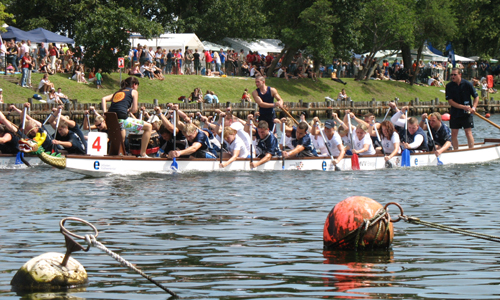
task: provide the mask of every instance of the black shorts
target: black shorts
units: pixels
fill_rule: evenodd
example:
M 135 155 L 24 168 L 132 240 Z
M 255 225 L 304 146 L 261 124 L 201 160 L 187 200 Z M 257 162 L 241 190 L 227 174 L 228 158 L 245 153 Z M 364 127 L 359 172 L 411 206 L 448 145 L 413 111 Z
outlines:
M 470 128 L 474 128 L 473 117 L 472 115 L 467 115 L 457 118 L 451 118 L 450 121 L 450 129 L 459 129 L 463 128 L 466 129 Z

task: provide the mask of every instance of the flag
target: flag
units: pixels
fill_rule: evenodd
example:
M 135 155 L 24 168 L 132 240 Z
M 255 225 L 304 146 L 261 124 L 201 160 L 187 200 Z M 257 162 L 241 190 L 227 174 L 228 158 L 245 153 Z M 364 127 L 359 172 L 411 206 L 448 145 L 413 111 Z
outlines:
M 445 50 L 448 51 L 448 58 L 452 63 L 453 68 L 457 67 L 456 66 L 455 56 L 453 48 L 451 42 L 447 45 L 447 46 Z
M 433 53 L 438 55 L 443 56 L 443 53 L 432 46 L 430 42 L 427 43 L 427 48 Z

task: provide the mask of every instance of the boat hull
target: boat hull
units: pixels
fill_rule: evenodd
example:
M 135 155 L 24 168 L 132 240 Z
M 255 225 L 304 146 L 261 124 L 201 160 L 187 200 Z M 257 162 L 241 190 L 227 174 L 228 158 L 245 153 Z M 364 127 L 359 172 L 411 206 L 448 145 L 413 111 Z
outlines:
M 164 173 L 172 172 L 172 160 L 161 158 L 140 158 L 125 156 L 96 156 L 68 155 L 66 159 L 66 169 L 78 173 L 94 176 L 104 176 L 110 174 L 134 174 L 147 172 Z M 477 145 L 472 149 L 463 146 L 458 150 L 446 152 L 440 156 L 440 161 L 445 165 L 482 163 L 500 159 L 500 139 L 491 139 Z M 302 158 L 286 159 L 284 169 L 280 158 L 273 159 L 253 170 L 263 171 L 296 170 L 335 171 L 335 169 L 329 157 Z M 198 171 L 202 172 L 225 171 L 250 171 L 250 159 L 239 159 L 225 168 L 219 168 L 219 160 L 207 159 L 177 159 L 178 168 L 175 172 L 187 172 Z M 438 160 L 434 153 L 415 153 L 410 156 L 410 168 L 432 166 L 438 166 Z M 375 170 L 387 168 L 383 155 L 359 156 L 360 170 Z M 351 171 L 351 158 L 347 155 L 338 166 L 341 171 Z M 406 168 L 401 166 L 401 156 L 391 159 L 392 167 L 397 168 Z

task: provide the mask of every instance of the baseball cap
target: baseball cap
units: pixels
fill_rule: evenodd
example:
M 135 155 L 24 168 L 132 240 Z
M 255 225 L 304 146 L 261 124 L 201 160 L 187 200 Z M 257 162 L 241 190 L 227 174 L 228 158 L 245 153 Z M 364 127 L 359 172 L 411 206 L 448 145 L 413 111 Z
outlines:
M 331 120 L 326 120 L 324 123 L 325 128 L 334 128 L 335 126 L 335 121 L 330 119 Z
M 4 90 L 0 88 L 0 92 L 2 92 Z

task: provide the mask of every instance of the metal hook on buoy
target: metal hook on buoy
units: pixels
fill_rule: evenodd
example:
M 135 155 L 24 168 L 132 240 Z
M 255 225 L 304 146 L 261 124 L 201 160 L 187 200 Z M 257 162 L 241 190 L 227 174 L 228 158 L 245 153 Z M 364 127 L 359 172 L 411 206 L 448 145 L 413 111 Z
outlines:
M 64 235 L 65 239 L 66 249 L 67 249 L 63 260 L 60 264 L 65 267 L 72 252 L 76 252 L 82 250 L 88 252 L 91 246 L 90 245 L 86 248 L 81 245 L 72 238 L 74 237 L 80 239 L 85 240 L 86 237 L 75 234 L 68 230 L 64 226 L 67 220 L 79 222 L 83 223 L 89 226 L 93 229 L 95 238 L 98 236 L 98 231 L 96 227 L 90 223 L 82 219 L 74 217 L 68 217 L 60 220 L 60 232 Z

